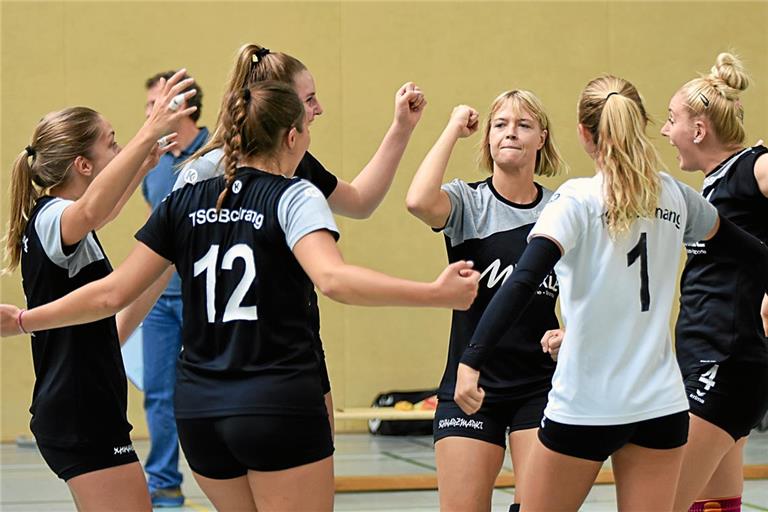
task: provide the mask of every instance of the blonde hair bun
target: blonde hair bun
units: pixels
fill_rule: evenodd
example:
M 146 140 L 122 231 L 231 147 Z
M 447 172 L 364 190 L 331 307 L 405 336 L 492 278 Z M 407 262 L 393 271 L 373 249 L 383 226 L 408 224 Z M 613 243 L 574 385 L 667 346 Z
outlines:
M 739 91 L 743 91 L 749 86 L 749 78 L 740 59 L 736 56 L 727 52 L 718 54 L 715 65 L 711 69 L 710 77 L 713 81 L 717 81 L 721 82 L 729 88 Z

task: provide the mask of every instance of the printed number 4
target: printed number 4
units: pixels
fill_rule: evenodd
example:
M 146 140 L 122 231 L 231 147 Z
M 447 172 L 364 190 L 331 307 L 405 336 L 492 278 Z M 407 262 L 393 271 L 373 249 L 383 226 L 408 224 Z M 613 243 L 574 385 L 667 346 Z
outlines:
M 640 258 L 641 290 L 640 288 L 641 308 L 642 312 L 648 311 L 650 307 L 650 294 L 649 287 L 648 264 L 647 241 L 647 233 L 643 232 L 640 236 L 638 243 L 627 254 L 627 267 L 632 266 L 637 259 Z
M 221 270 L 232 270 L 235 259 L 240 258 L 245 262 L 245 269 L 242 277 L 227 303 L 222 320 L 226 322 L 237 320 L 258 320 L 257 306 L 241 306 L 242 302 L 256 275 L 255 263 L 252 249 L 247 244 L 237 244 L 229 249 L 224 255 L 221 264 Z M 208 323 L 214 323 L 216 318 L 215 299 L 217 274 L 216 267 L 220 245 L 212 245 L 209 250 L 204 256 L 194 263 L 194 275 L 196 277 L 205 271 L 206 285 L 206 307 Z
M 705 384 L 705 390 L 707 391 L 715 386 L 715 381 L 719 366 L 718 364 L 714 364 L 709 370 L 700 376 L 698 380 L 704 384 Z

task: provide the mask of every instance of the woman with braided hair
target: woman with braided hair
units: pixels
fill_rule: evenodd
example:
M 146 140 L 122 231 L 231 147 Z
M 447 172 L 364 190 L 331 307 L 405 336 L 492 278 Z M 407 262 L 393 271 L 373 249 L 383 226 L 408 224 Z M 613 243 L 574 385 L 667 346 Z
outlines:
M 174 398 L 180 443 L 197 482 L 218 510 L 331 510 L 333 505 L 333 442 L 316 355 L 313 310 L 308 306 L 315 285 L 330 298 L 347 304 L 425 306 L 467 309 L 476 295 L 479 276 L 464 260 L 448 266 L 433 283 L 407 281 L 345 263 L 335 244 L 339 232 L 322 193 L 308 181 L 293 176 L 310 143 L 310 134 L 304 107 L 292 87 L 268 80 L 228 93 L 221 119 L 225 175 L 171 193 L 136 235 L 139 242 L 126 261 L 109 276 L 50 304 L 25 312 L 11 306 L 0 306 L 0 335 L 15 334 L 21 326 L 30 331 L 90 321 L 112 314 L 135 299 L 174 263 L 181 278 L 184 309 L 182 349 Z
M 330 172 L 308 151 L 302 158 L 296 170 L 296 176 L 308 180 L 320 190 L 327 200 L 333 213 L 360 220 L 369 217 L 383 199 L 391 184 L 400 161 L 414 129 L 421 117 L 426 101 L 419 88 L 410 82 L 403 85 L 396 93 L 394 118 L 379 147 L 368 163 L 350 183 L 340 179 Z M 272 51 L 257 44 L 246 44 L 239 49 L 225 90 L 226 94 L 266 80 L 274 80 L 290 85 L 298 95 L 304 106 L 308 124 L 324 112 L 318 98 L 313 76 L 303 63 L 294 57 L 285 53 Z M 223 173 L 223 129 L 221 125 L 222 116 L 227 107 L 223 104 L 219 114 L 219 119 L 210 139 L 193 157 L 180 173 L 173 190 L 190 183 L 198 182 Z M 320 333 L 320 315 L 316 295 L 313 291 L 310 299 L 316 340 L 316 350 L 329 418 L 333 427 L 333 406 L 331 388 Z
M 763 289 L 752 273 L 737 261 L 719 261 L 710 254 L 708 242 L 697 242 L 687 246 L 688 255 L 681 282 L 680 312 L 676 326 L 676 354 L 685 382 L 690 409 L 690 431 L 674 510 L 702 511 L 706 505 L 725 511 L 740 511 L 743 484 L 743 449 L 750 431 L 760 420 L 768 407 L 768 341 L 761 316 L 761 300 L 764 309 L 768 308 Z M 763 242 L 768 242 L 768 149 L 763 145 L 745 146 L 744 110 L 738 95 L 748 87 L 749 79 L 740 60 L 730 53 L 720 53 L 709 74 L 689 81 L 678 90 L 670 101 L 668 118 L 661 132 L 677 150 L 679 165 L 683 171 L 702 171 L 705 177 L 702 193 L 721 215 Z

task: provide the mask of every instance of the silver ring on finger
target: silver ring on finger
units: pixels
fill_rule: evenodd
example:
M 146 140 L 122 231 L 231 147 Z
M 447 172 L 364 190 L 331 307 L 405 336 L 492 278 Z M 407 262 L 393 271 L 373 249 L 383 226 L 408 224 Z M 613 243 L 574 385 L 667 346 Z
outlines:
M 185 94 L 181 93 L 173 97 L 169 103 L 168 108 L 173 111 L 177 111 L 185 102 Z

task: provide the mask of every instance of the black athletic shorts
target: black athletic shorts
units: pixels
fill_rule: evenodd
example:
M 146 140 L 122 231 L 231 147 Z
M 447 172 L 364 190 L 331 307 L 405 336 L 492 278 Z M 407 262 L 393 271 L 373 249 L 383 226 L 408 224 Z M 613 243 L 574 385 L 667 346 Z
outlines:
M 64 447 L 52 446 L 38 443 L 38 448 L 43 458 L 58 477 L 66 482 L 70 479 L 83 474 L 131 463 L 139 461 L 129 437 L 124 438 L 108 444 L 99 443 L 81 447 Z
M 689 419 L 687 410 L 674 414 L 633 423 L 617 425 L 595 426 L 562 424 L 545 417 L 541 422 L 541 426 L 537 435 L 544 446 L 558 453 L 599 462 L 603 462 L 612 454 L 627 444 L 633 444 L 650 449 L 672 449 L 685 445 L 688 437 Z
M 768 365 L 751 363 L 733 363 L 726 360 L 718 364 L 709 364 L 686 376 L 684 380 L 691 413 L 711 423 L 725 431 L 737 441 L 748 434 L 759 422 L 768 408 Z
M 476 439 L 498 445 L 505 449 L 508 432 L 538 427 L 543 415 L 543 411 L 547 402 L 547 392 L 523 399 L 489 403 L 484 403 L 479 411 L 471 416 L 464 413 L 454 401 L 439 400 L 433 424 L 433 434 L 435 442 L 447 437 L 462 437 Z
M 245 415 L 221 417 L 188 419 L 177 419 L 177 427 L 180 443 L 190 467 L 195 472 L 205 477 L 215 479 L 229 479 L 246 475 L 248 470 L 263 471 L 283 470 L 318 461 L 333 455 L 334 448 L 328 415 L 307 416 L 285 415 Z

